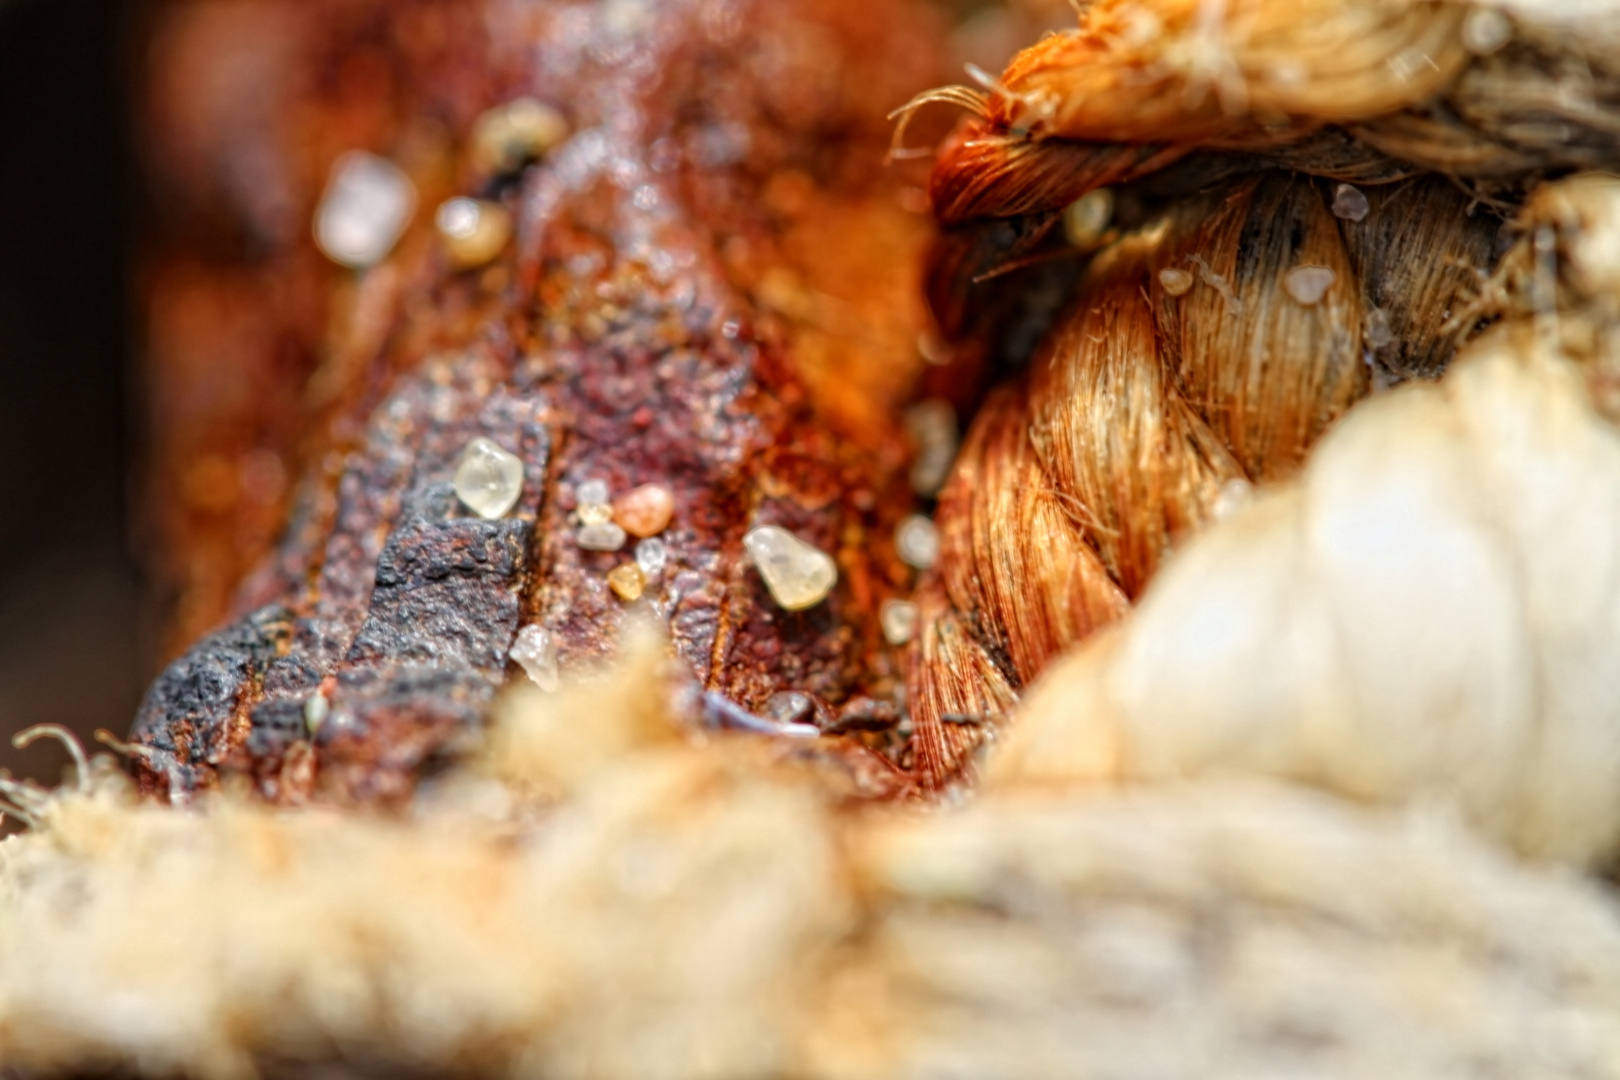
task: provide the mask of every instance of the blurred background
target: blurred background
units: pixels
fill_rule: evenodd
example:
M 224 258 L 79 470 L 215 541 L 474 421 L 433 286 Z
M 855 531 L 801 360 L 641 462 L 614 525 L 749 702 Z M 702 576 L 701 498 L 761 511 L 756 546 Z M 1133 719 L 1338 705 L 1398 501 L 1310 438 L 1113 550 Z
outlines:
M 129 251 L 135 216 L 131 139 L 126 124 L 127 35 L 136 17 L 134 0 L 0 0 L 0 509 L 0 766 L 55 783 L 68 757 L 54 740 L 17 752 L 10 735 L 31 723 L 60 722 L 88 737 L 94 728 L 126 726 L 155 657 L 132 547 L 128 482 L 134 459 Z

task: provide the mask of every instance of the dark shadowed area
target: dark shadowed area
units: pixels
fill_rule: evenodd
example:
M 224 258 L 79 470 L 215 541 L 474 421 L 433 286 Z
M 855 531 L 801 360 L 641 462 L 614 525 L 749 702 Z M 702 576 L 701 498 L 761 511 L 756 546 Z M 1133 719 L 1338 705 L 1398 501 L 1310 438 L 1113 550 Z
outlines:
M 126 252 L 133 204 L 123 110 L 123 31 L 130 5 L 109 0 L 0 0 L 0 508 L 0 767 L 54 784 L 68 756 L 53 739 L 20 751 L 10 746 L 13 733 L 37 723 L 63 723 L 86 738 L 99 726 L 123 731 L 138 699 L 150 666 L 131 545 L 127 486 L 132 454 Z

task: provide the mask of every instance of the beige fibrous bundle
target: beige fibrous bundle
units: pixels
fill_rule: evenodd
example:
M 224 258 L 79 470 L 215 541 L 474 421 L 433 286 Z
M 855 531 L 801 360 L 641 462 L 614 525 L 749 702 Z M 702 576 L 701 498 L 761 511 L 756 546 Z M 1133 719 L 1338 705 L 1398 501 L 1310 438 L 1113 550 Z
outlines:
M 654 639 L 641 639 L 611 672 L 550 695 L 531 689 L 509 699 L 486 749 L 427 789 L 407 817 L 282 810 L 226 793 L 188 813 L 135 802 L 123 775 L 99 758 L 62 792 L 29 799 L 38 827 L 0 849 L 0 1053 L 9 1067 L 49 1075 L 105 1070 L 215 1078 L 292 1074 L 310 1064 L 340 1062 L 350 1075 L 684 1078 L 794 1076 L 849 1080 L 965 1074 L 1028 1078 L 1149 1069 L 1175 1073 L 1192 1061 L 1220 1076 L 1291 1067 L 1330 1077 L 1441 1074 L 1486 1059 L 1517 1075 L 1620 1077 L 1620 914 L 1598 883 L 1519 863 L 1440 813 L 1369 808 L 1296 788 L 1237 778 L 1115 792 L 1010 779 L 948 814 L 842 808 L 821 768 L 753 735 L 692 742 L 667 692 L 668 661 Z

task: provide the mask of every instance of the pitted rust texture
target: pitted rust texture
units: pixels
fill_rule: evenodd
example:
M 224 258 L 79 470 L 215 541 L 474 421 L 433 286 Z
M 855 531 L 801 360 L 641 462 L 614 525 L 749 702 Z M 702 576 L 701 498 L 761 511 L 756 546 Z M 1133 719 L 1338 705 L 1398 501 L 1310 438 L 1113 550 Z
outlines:
M 887 259 L 913 267 L 927 226 L 897 199 L 898 177 L 882 172 L 886 108 L 935 78 L 929 12 L 909 4 L 825 0 L 803 5 L 687 0 L 669 4 L 447 5 L 445 18 L 483 20 L 489 44 L 485 106 L 527 92 L 568 113 L 574 136 L 519 177 L 455 189 L 503 198 L 519 220 L 517 240 L 490 269 L 448 273 L 418 223 L 389 262 L 359 278 L 329 346 L 323 393 L 340 402 L 277 553 L 242 585 L 238 610 L 261 612 L 200 643 L 157 681 L 136 723 L 149 788 L 181 796 L 228 773 L 248 773 L 268 798 L 400 799 L 426 764 L 477 729 L 496 690 L 516 669 L 504 659 L 519 626 L 537 621 L 555 637 L 564 671 L 607 654 L 628 609 L 606 586 L 606 573 L 634 556 L 579 548 L 575 490 L 585 479 L 604 479 L 614 493 L 655 481 L 675 492 L 667 568 L 637 605 L 661 619 L 701 687 L 758 713 L 782 690 L 813 695 L 819 716 L 854 698 L 893 699 L 899 682 L 876 617 L 882 599 L 905 592 L 910 574 L 893 555 L 892 527 L 911 507 L 893 415 L 916 370 L 920 307 L 867 284 Z M 778 609 L 743 554 L 742 536 L 757 524 L 781 524 L 837 558 L 841 582 L 824 604 L 799 614 Z M 460 450 L 476 434 L 490 437 L 525 461 L 524 497 L 505 520 L 485 523 L 457 502 L 449 485 Z M 318 692 L 330 705 L 312 735 L 305 708 Z
M 224 759 L 244 732 L 249 707 L 261 690 L 266 670 L 285 647 L 290 630 L 290 613 L 280 606 L 269 606 L 210 636 L 169 667 L 149 691 L 135 720 L 135 741 L 147 748 L 153 766 L 164 770 L 166 782 L 188 789 L 208 783 L 212 767 Z M 301 726 L 303 717 L 300 704 L 297 719 Z
M 452 734 L 476 722 L 505 675 L 507 649 L 518 624 L 533 529 L 551 447 L 544 396 L 493 383 L 498 365 L 472 354 L 428 364 L 419 378 L 404 378 L 375 412 L 365 445 L 345 457 L 326 543 L 318 551 L 283 551 L 279 572 L 302 561 L 302 580 L 282 601 L 203 641 L 159 678 L 136 721 L 135 739 L 159 752 L 151 771 L 179 792 L 212 782 L 210 769 L 249 772 L 271 797 L 303 798 L 311 778 L 286 776 L 289 751 L 311 740 L 346 792 L 363 798 L 408 792 L 413 771 Z M 508 517 L 491 523 L 468 515 L 450 489 L 457 458 L 466 442 L 479 434 L 495 440 L 525 460 L 524 494 Z M 311 732 L 304 707 L 318 691 L 329 701 L 327 721 Z M 177 699 L 185 705 L 186 738 L 176 740 Z M 288 545 L 298 549 L 303 536 L 294 531 Z M 202 678 L 222 667 L 231 677 Z

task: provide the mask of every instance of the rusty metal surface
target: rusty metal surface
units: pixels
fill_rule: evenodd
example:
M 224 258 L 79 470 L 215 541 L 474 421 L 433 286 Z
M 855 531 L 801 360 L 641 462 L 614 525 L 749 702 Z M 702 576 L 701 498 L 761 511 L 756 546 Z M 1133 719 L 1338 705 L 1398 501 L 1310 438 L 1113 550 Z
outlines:
M 930 12 L 903 2 L 491 3 L 456 5 L 419 0 L 403 24 L 439 26 L 441 46 L 418 53 L 394 44 L 395 121 L 376 124 L 368 145 L 406 163 L 428 209 L 450 193 L 502 198 L 519 221 L 516 240 L 491 268 L 452 273 L 420 219 L 388 262 L 351 281 L 307 261 L 306 239 L 285 239 L 287 274 L 331 288 L 326 332 L 304 389 L 311 417 L 303 475 L 283 539 L 235 592 L 235 618 L 180 657 L 155 683 L 133 728 L 148 789 L 180 797 L 241 772 L 269 798 L 400 799 L 423 768 L 479 724 L 494 693 L 515 672 L 505 654 L 519 625 L 538 622 L 556 637 L 564 670 L 604 654 L 627 612 L 604 578 L 631 554 L 584 551 L 574 541 L 577 485 L 600 477 L 616 491 L 655 481 L 676 493 L 667 569 L 639 604 L 664 623 L 700 686 L 758 713 L 781 691 L 804 691 L 828 717 L 850 699 L 895 700 L 901 680 L 875 618 L 881 599 L 907 591 L 911 574 L 893 555 L 892 526 L 911 507 L 894 415 L 916 375 L 923 315 L 913 272 L 929 230 L 903 174 L 882 169 L 886 109 L 938 76 Z M 571 118 L 573 137 L 519 177 L 485 182 L 468 176 L 457 141 L 480 110 L 522 92 L 554 104 Z M 835 556 L 841 581 L 826 603 L 797 614 L 777 608 L 742 552 L 741 537 L 756 524 L 780 524 Z M 449 488 L 458 453 L 473 436 L 491 437 L 524 460 L 523 497 L 505 519 L 471 517 Z M 323 4 L 355 16 L 359 0 L 328 0 L 279 15 L 294 40 L 318 24 Z M 310 91 L 310 73 L 286 81 L 315 124 L 338 106 Z M 321 180 L 302 150 L 295 205 Z M 304 705 L 319 691 L 331 708 L 312 736 Z

